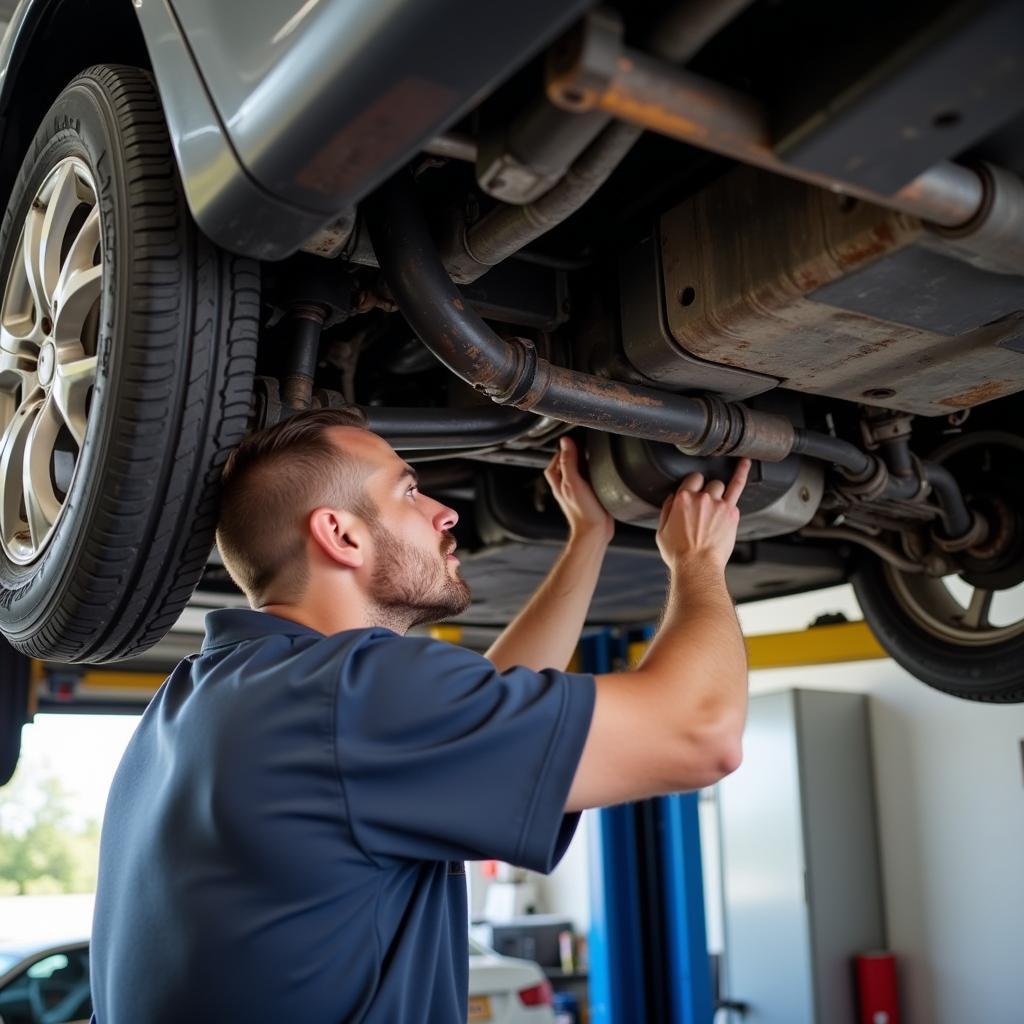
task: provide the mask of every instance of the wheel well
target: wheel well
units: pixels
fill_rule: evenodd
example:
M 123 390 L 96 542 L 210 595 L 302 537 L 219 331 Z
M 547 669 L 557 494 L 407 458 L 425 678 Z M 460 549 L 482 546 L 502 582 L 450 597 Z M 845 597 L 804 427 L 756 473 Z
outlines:
M 5 205 L 29 143 L 50 106 L 67 84 L 81 71 L 95 64 L 124 64 L 151 69 L 143 34 L 133 7 L 121 0 L 40 0 L 30 10 L 11 58 L 3 98 L 0 147 L 0 194 Z

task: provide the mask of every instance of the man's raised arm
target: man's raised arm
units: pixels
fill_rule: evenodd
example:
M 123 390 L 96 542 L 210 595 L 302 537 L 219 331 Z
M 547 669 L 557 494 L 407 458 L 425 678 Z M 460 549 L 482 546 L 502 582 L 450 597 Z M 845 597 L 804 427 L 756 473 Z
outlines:
M 705 480 L 699 473 L 686 478 L 677 493 L 664 504 L 657 543 L 671 575 L 664 621 L 642 662 L 633 672 L 597 675 L 594 716 L 565 808 L 568 812 L 709 786 L 739 766 L 747 702 L 747 663 L 743 640 L 725 580 L 724 569 L 734 546 L 739 515 L 736 505 L 748 476 L 750 461 L 741 459 L 729 484 Z
M 502 670 L 518 665 L 540 670 L 548 668 L 565 669 L 576 647 L 597 582 L 604 556 L 614 531 L 614 522 L 598 501 L 592 489 L 580 472 L 577 449 L 572 439 L 563 437 L 558 451 L 545 471 L 545 476 L 569 524 L 570 534 L 566 546 L 545 580 L 520 613 L 502 633 L 487 652 L 486 657 Z

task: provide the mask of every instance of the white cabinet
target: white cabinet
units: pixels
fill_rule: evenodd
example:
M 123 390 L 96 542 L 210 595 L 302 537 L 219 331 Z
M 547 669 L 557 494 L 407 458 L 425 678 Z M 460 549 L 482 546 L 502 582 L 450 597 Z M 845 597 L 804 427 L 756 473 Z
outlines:
M 854 694 L 793 690 L 752 698 L 744 741 L 744 761 L 739 770 L 719 784 L 723 869 L 726 996 L 751 1004 L 744 1024 L 856 1024 L 852 960 L 856 953 L 884 948 L 885 937 L 866 697 Z

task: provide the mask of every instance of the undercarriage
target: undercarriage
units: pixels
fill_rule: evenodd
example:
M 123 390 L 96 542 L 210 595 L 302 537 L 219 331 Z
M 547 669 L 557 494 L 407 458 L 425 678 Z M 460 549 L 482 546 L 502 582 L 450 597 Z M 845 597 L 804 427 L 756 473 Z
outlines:
M 816 4 L 701 1 L 676 7 L 654 4 L 592 10 L 408 159 L 397 173 L 308 238 L 300 253 L 260 264 L 254 371 L 244 429 L 265 427 L 304 409 L 352 405 L 417 468 L 423 489 L 459 509 L 465 572 L 478 593 L 466 622 L 500 623 L 543 573 L 564 530 L 541 476 L 562 435 L 571 431 L 584 451 L 593 488 L 619 526 L 592 620 L 647 622 L 658 614 L 664 582 L 653 535 L 662 501 L 688 472 L 724 479 L 738 456 L 755 460 L 728 579 L 740 602 L 854 581 L 866 617 L 888 652 L 931 685 L 975 700 L 1024 701 L 1024 601 L 1024 498 L 1020 476 L 1024 341 L 1024 85 L 1019 57 L 1024 24 L 1019 3 L 910 5 L 877 23 L 860 16 L 841 42 Z M 86 393 L 102 375 L 99 314 L 83 302 L 77 337 L 93 376 L 73 402 L 82 422 L 53 436 L 53 498 L 60 516 L 85 447 Z M 35 317 L 30 363 L 7 366 L 8 422 L 61 372 L 63 352 Z M 31 487 L 4 524 L 6 557 L 31 567 L 49 543 L 55 520 L 31 522 Z M 158 629 L 63 651 L 67 661 L 125 656 L 151 644 Z M 21 648 L 41 653 L 37 618 L 23 626 L 13 613 L 4 631 Z M 8 258 L 7 311 L 33 302 Z M 94 210 L 102 204 L 83 162 L 77 201 Z M 200 573 L 207 593 L 229 585 L 215 557 Z M 22 201 L 46 205 L 56 193 L 48 178 Z

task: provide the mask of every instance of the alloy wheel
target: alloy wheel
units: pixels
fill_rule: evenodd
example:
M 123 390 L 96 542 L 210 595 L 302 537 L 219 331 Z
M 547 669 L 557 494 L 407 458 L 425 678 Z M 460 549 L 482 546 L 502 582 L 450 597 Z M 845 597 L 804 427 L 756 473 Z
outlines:
M 79 157 L 66 157 L 56 164 L 41 184 L 29 208 L 5 286 L 0 314 L 0 487 L 0 543 L 9 560 L 24 566 L 33 562 L 43 553 L 67 504 L 88 430 L 91 395 L 96 382 L 99 311 L 103 279 L 101 220 L 95 185 L 89 168 Z
M 1000 555 L 972 557 L 969 571 L 937 578 L 921 574 L 906 574 L 888 565 L 884 569 L 894 595 L 906 612 L 921 628 L 937 639 L 963 646 L 982 647 L 1003 643 L 1024 634 L 1024 547 L 1022 543 L 1018 468 L 1024 449 L 1024 439 L 997 430 L 965 434 L 945 444 L 929 457 L 954 470 L 969 499 L 991 510 L 1004 509 L 999 532 L 1003 534 Z

